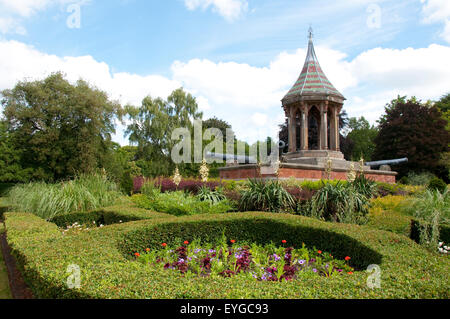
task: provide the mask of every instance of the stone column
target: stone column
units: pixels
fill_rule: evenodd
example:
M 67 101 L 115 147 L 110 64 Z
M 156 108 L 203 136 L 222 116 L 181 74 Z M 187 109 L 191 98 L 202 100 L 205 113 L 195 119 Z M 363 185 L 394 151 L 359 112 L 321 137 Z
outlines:
M 328 148 L 328 135 L 327 128 L 328 122 L 327 124 L 327 119 L 328 101 L 326 101 L 321 103 L 320 111 L 321 115 L 319 141 L 320 141 L 320 145 L 319 149 L 323 150 L 327 150 Z
M 340 151 L 340 132 L 339 121 L 339 117 L 342 107 L 342 105 L 338 106 L 340 107 L 336 107 L 335 112 L 336 130 L 336 151 Z
M 289 133 L 289 143 L 288 141 L 289 147 L 288 145 L 289 152 L 295 152 L 296 150 L 296 125 L 295 112 L 295 108 L 291 106 L 289 110 L 289 117 L 288 121 L 289 123 L 288 127 Z
M 331 116 L 330 121 L 330 149 L 333 150 L 337 150 L 337 137 L 338 131 L 337 126 L 338 128 L 338 124 L 336 121 L 337 117 L 336 116 L 336 107 L 332 107 L 330 110 L 331 114 L 329 115 Z
M 302 101 L 301 108 L 301 133 L 302 131 L 301 138 L 301 150 L 308 150 L 308 125 L 309 127 L 308 120 L 308 108 Z

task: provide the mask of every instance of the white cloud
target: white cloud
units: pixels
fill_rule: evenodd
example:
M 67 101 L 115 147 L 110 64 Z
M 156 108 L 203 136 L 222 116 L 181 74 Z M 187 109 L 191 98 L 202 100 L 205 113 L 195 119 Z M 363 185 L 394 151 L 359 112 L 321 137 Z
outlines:
M 114 99 L 118 99 L 123 103 L 138 105 L 146 95 L 165 98 L 175 89 L 182 86 L 196 97 L 200 108 L 205 114 L 205 118 L 216 116 L 230 123 L 239 138 L 251 143 L 267 136 L 277 137 L 278 125 L 285 121 L 280 101 L 296 80 L 302 68 L 306 52 L 303 48 L 292 53 L 282 52 L 266 67 L 257 67 L 242 63 L 228 62 L 215 62 L 204 59 L 195 59 L 185 62 L 173 62 L 171 76 L 165 77 L 155 74 L 141 75 L 122 72 L 114 74 L 108 64 L 96 60 L 91 56 L 69 57 L 60 57 L 41 52 L 28 45 L 15 41 L 0 41 L 0 90 L 13 87 L 17 81 L 25 79 L 33 80 L 42 78 L 55 71 L 64 71 L 71 82 L 83 78 L 105 91 Z M 321 65 L 329 79 L 348 99 L 344 106 L 350 116 L 364 116 L 374 123 L 382 113 L 387 102 L 399 95 L 415 95 L 421 99 L 435 99 L 448 92 L 450 85 L 450 68 L 447 62 L 450 51 L 450 46 L 434 45 L 425 48 L 400 50 L 376 48 L 362 53 L 350 61 L 343 52 L 317 46 L 316 51 Z M 116 140 L 125 143 L 120 132 Z
M 247 0 L 185 0 L 186 7 L 190 10 L 195 10 L 198 8 L 205 10 L 210 7 L 212 7 L 213 11 L 217 12 L 227 20 L 232 21 L 238 18 L 244 14 L 248 9 L 248 4 Z
M 0 75 L 0 89 L 12 88 L 17 81 L 26 79 L 31 80 L 41 79 L 53 72 L 60 71 L 66 73 L 68 81 L 73 82 L 81 78 L 86 80 L 99 88 L 108 92 L 111 98 L 119 100 L 124 104 L 130 103 L 139 106 L 143 98 L 147 95 L 167 97 L 174 90 L 182 85 L 177 82 L 158 75 L 141 76 L 136 74 L 123 73 L 112 73 L 109 66 L 105 63 L 96 61 L 92 56 L 68 57 L 60 57 L 43 53 L 35 49 L 31 46 L 15 41 L 0 41 Z
M 444 29 L 440 36 L 446 41 L 450 43 L 450 1 L 446 0 L 421 0 L 421 3 L 424 3 L 422 11 L 424 17 L 422 21 L 429 24 L 432 23 L 444 23 Z

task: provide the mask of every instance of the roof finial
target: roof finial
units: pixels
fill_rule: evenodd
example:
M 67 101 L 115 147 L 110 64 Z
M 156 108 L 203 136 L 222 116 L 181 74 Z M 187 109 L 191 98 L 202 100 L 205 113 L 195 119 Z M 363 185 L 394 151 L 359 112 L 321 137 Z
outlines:
M 310 41 L 312 42 L 313 36 L 313 30 L 311 24 L 308 30 L 308 34 L 309 40 Z

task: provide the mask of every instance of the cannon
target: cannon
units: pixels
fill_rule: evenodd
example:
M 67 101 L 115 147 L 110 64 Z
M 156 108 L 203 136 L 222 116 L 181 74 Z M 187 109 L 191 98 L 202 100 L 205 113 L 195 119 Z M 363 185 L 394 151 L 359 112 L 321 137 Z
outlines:
M 370 166 L 372 168 L 376 168 L 385 165 L 397 165 L 403 163 L 408 162 L 408 158 L 401 158 L 401 159 L 383 160 L 379 161 L 367 162 L 365 164 L 366 166 Z
M 206 155 L 207 158 L 210 158 L 222 160 L 227 162 L 228 161 L 236 161 L 240 163 L 250 164 L 255 163 L 257 162 L 255 158 L 251 156 L 236 155 L 228 154 L 212 153 L 214 152 L 207 152 Z

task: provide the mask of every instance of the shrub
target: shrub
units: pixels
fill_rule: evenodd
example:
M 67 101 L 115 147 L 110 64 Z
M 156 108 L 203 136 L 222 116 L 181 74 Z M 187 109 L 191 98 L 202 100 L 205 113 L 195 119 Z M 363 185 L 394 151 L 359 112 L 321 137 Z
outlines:
M 212 215 L 202 215 L 174 218 L 145 220 L 108 226 L 75 235 L 63 236 L 56 226 L 30 214 L 18 213 L 7 213 L 5 223 L 8 234 L 8 243 L 26 282 L 37 298 L 165 299 L 184 298 L 209 299 L 255 299 L 357 298 L 450 298 L 448 270 L 450 266 L 450 259 L 430 252 L 406 238 L 389 232 L 374 230 L 367 227 L 327 223 L 305 217 L 282 214 L 258 213 L 247 213 Z M 158 250 L 165 241 L 170 245 L 197 238 L 203 243 L 211 243 L 223 233 L 229 238 L 265 245 L 270 242 L 279 243 L 284 240 L 296 247 L 301 247 L 303 242 L 308 247 L 330 252 L 335 258 L 341 259 L 351 255 L 351 266 L 363 270 L 370 264 L 378 264 L 382 270 L 382 289 L 369 289 L 366 285 L 367 275 L 366 271 L 357 271 L 352 275 L 325 277 L 319 276 L 303 276 L 295 282 L 285 282 L 276 285 L 246 277 L 224 278 L 195 278 L 142 265 L 133 261 L 133 253 L 147 249 Z M 82 286 L 78 289 L 67 289 L 67 267 L 71 264 L 77 264 L 82 271 Z
M 197 193 L 196 197 L 201 201 L 208 201 L 213 204 L 215 204 L 226 199 L 226 197 L 223 192 L 223 191 L 220 187 L 216 190 L 212 190 L 208 187 L 202 186 Z
M 421 173 L 409 172 L 406 178 L 407 184 L 412 185 L 420 186 L 424 186 L 428 185 L 431 180 L 436 177 L 435 175 L 429 172 L 423 172 Z
M 375 194 L 377 189 L 377 183 L 374 181 L 367 178 L 366 178 L 364 174 L 359 174 L 351 184 L 351 185 L 355 191 L 368 198 L 372 198 Z
M 240 203 L 240 209 L 250 211 L 248 210 L 264 211 L 275 212 L 292 211 L 295 206 L 295 202 L 293 198 L 283 187 L 278 181 L 248 180 L 248 189 L 243 191 Z
M 436 177 L 432 179 L 431 179 L 427 186 L 427 189 L 432 190 L 436 190 L 442 193 L 447 189 L 447 184 L 441 179 Z
M 327 183 L 317 192 L 306 206 L 302 207 L 304 210 L 300 212 L 303 215 L 334 222 L 355 223 L 361 224 L 367 222 L 368 209 L 370 205 L 369 199 L 365 196 L 357 191 L 351 184 L 338 183 L 334 185 L 330 183 Z
M 403 209 L 407 213 L 414 217 L 420 222 L 416 225 L 420 225 L 419 232 L 419 242 L 424 245 L 426 245 L 433 249 L 437 248 L 438 243 L 440 236 L 440 225 L 450 225 L 450 195 L 448 190 L 446 190 L 442 193 L 436 190 L 426 190 L 426 191 L 408 201 Z
M 118 189 L 117 185 L 105 176 L 98 174 L 92 175 L 81 175 L 70 181 L 54 184 L 49 184 L 42 182 L 37 182 L 26 184 L 18 185 L 11 189 L 8 195 L 7 201 L 10 206 L 17 211 L 33 213 L 42 218 L 48 220 L 56 216 L 66 213 L 87 211 L 111 205 L 122 195 Z
M 207 201 L 202 201 L 195 197 L 189 194 L 187 194 L 181 191 L 175 191 L 177 192 L 160 193 L 151 198 L 150 198 L 143 194 L 132 196 L 132 200 L 138 207 L 177 216 L 201 214 L 208 214 L 223 213 L 234 210 L 234 208 L 228 200 L 224 200 L 214 203 Z
M 404 196 L 400 196 L 388 195 L 388 196 L 376 198 L 371 200 L 372 204 L 369 213 L 369 220 L 367 224 L 369 226 L 377 229 L 389 231 L 409 237 L 410 235 L 410 226 L 412 217 L 402 213 L 402 205 L 406 199 Z

